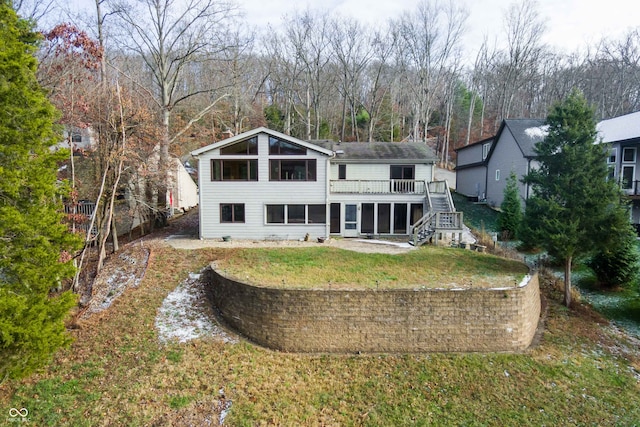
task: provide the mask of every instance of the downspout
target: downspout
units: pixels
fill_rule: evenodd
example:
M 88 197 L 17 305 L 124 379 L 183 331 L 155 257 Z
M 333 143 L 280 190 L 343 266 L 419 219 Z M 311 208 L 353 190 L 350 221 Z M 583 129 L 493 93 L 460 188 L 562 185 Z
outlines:
M 326 175 L 325 181 L 325 209 L 327 221 L 326 219 L 325 224 L 325 238 L 329 239 L 330 236 L 331 214 L 330 184 L 331 164 L 331 160 L 336 157 L 336 153 L 332 149 L 332 154 L 327 157 Z
M 488 169 L 489 163 L 489 159 L 487 159 L 484 166 L 485 168 L 485 185 L 483 195 L 483 197 L 485 203 L 487 199 L 488 185 L 488 176 L 489 167 Z
M 529 197 L 530 187 L 529 183 L 526 183 L 525 192 L 525 206 L 527 201 Z M 527 177 L 530 173 L 531 169 L 531 159 L 529 158 L 527 164 L 527 168 L 526 175 Z
M 203 221 L 202 214 L 203 210 L 202 208 L 203 204 L 202 183 L 202 173 L 199 172 L 203 169 L 202 168 L 201 160 L 198 154 L 197 156 L 193 156 L 198 160 L 198 200 L 199 206 L 198 204 L 199 226 L 199 240 L 203 240 L 202 232 L 203 226 L 202 228 Z M 211 176 L 211 170 L 210 173 Z

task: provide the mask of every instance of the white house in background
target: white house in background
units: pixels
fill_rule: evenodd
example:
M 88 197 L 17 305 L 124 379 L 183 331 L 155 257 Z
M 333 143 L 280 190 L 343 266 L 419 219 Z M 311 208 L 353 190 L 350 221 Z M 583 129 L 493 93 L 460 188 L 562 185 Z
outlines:
M 170 178 L 172 186 L 168 191 L 167 198 L 171 211 L 180 210 L 184 212 L 192 208 L 197 206 L 199 202 L 198 187 L 191 176 L 187 171 L 180 159 L 176 157 L 171 157 L 170 160 L 172 166 L 170 172 Z
M 426 229 L 456 232 L 462 229 L 462 214 L 455 212 L 446 183 L 433 183 L 435 156 L 426 145 L 418 143 L 335 143 L 327 141 L 308 142 L 262 127 L 215 143 L 192 152 L 199 162 L 200 216 L 200 238 L 205 238 L 278 239 L 325 238 L 331 235 L 348 237 L 376 235 L 407 235 L 419 231 L 413 225 L 421 224 L 419 240 L 424 240 Z
M 89 127 L 85 128 L 69 127 L 65 127 L 63 134 L 64 140 L 58 146 L 65 148 L 70 148 L 70 142 L 74 151 L 80 150 L 90 151 L 96 148 L 97 144 L 93 128 Z

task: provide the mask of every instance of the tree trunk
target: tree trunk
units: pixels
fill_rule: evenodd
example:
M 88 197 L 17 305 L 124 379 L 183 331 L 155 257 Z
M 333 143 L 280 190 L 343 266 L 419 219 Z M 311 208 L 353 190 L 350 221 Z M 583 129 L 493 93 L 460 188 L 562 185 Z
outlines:
M 171 187 L 169 168 L 169 149 L 170 131 L 169 127 L 170 123 L 170 112 L 168 107 L 165 107 L 163 112 L 162 135 L 162 140 L 159 149 L 158 173 L 157 175 L 158 181 L 156 199 L 156 207 L 154 226 L 164 227 L 167 223 L 167 192 Z
M 564 283 L 565 281 L 564 292 L 564 303 L 566 307 L 570 307 L 571 303 L 571 277 L 572 261 L 572 257 L 568 256 L 565 260 Z
M 467 127 L 467 132 L 465 140 L 465 146 L 469 145 L 470 141 L 471 133 L 473 118 L 477 96 L 477 94 L 474 89 L 472 92 L 468 114 Z

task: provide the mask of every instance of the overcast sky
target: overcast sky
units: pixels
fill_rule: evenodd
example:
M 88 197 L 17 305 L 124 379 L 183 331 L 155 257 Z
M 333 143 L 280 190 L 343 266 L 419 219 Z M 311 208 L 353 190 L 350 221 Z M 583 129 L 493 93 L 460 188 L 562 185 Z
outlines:
M 538 0 L 538 11 L 547 24 L 545 42 L 559 49 L 573 51 L 589 42 L 595 42 L 603 36 L 618 38 L 628 29 L 640 27 L 640 0 Z M 246 12 L 247 23 L 260 27 L 268 22 L 274 25 L 282 24 L 282 16 L 297 9 L 304 9 L 307 5 L 312 9 L 320 8 L 355 18 L 364 23 L 381 25 L 390 17 L 396 17 L 406 10 L 414 10 L 419 0 L 280 0 L 238 0 Z M 474 53 L 485 33 L 491 37 L 500 37 L 504 27 L 504 11 L 511 2 L 507 0 L 455 0 L 466 5 L 470 13 L 467 23 L 468 28 L 465 39 L 465 45 L 470 53 Z

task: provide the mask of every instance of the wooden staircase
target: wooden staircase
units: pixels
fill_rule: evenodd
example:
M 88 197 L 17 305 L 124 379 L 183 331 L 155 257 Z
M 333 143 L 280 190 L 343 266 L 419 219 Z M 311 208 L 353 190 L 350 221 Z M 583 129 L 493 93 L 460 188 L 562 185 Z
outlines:
M 425 192 L 429 208 L 425 215 L 415 223 L 412 229 L 409 243 L 415 246 L 420 246 L 435 237 L 434 244 L 437 244 L 440 235 L 445 233 L 460 234 L 463 232 L 463 216 L 462 212 L 456 212 L 455 208 L 448 185 L 446 181 L 437 181 L 429 183 Z

